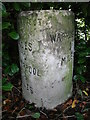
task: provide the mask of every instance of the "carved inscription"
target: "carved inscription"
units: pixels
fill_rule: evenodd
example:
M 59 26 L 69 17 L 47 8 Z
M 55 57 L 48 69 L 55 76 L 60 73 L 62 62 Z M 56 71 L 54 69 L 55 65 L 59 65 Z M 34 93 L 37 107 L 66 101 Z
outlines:
M 23 85 L 26 89 L 28 91 L 32 94 L 33 94 L 33 89 L 31 84 L 29 85 L 28 83 L 24 83 Z
M 62 41 L 61 38 L 61 36 L 59 32 L 55 32 L 57 33 L 55 35 L 51 35 L 50 33 L 50 38 L 52 43 L 60 41 Z
M 21 52 L 23 55 L 23 59 L 19 61 L 21 61 L 22 68 L 24 69 L 24 74 L 26 81 L 25 85 L 23 86 L 27 89 L 26 90 L 30 91 L 31 94 L 33 94 L 33 89 L 32 85 L 27 83 L 29 78 L 27 77 L 29 73 L 30 77 L 31 75 L 36 77 L 40 77 L 41 75 L 40 74 L 40 70 L 33 65 L 31 64 L 27 65 L 27 62 L 26 62 L 28 58 L 28 52 L 32 53 L 29 55 L 34 55 L 32 54 L 34 45 L 33 45 L 32 41 L 27 42 L 29 41 L 22 42 L 24 41 L 20 41 L 19 44 L 21 51 Z M 67 34 L 61 33 L 57 31 L 55 34 L 49 34 L 50 39 L 51 43 L 60 42 L 62 42 L 63 38 L 63 37 L 67 37 L 68 40 L 68 38 Z M 65 56 L 67 55 L 63 55 L 61 58 L 61 56 L 59 57 L 60 61 L 58 64 L 58 66 L 61 66 L 59 68 L 63 66 L 67 62 L 68 56 L 69 55 Z M 52 89 L 54 87 L 53 83 L 54 84 L 53 82 L 51 85 Z M 70 44 L 69 51 L 71 48 L 71 41 Z M 57 80 L 53 81 L 55 82 Z M 59 80 L 58 83 L 60 82 Z
M 37 69 L 33 67 L 29 66 L 29 73 L 32 75 L 40 76 L 39 69 Z
M 25 70 L 25 76 L 28 76 L 26 74 L 29 70 L 30 75 L 39 76 L 40 76 L 40 72 L 39 69 L 36 68 L 25 64 L 21 59 L 20 62 L 22 66 Z
M 28 48 L 31 53 L 32 50 L 32 43 L 28 43 Z
M 66 57 L 62 57 L 61 62 L 61 67 L 66 61 Z
M 67 37 L 68 40 L 70 37 L 67 33 L 63 33 L 63 32 L 56 31 L 56 33 L 52 34 L 50 32 L 49 36 L 52 43 L 56 42 L 60 42 L 64 39 L 63 38 Z

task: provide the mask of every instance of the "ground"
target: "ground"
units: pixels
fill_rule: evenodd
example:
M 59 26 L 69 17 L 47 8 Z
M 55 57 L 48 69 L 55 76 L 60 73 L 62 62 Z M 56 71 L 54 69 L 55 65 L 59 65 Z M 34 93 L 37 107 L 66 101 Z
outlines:
M 71 98 L 70 98 L 64 103 L 51 110 L 47 110 L 44 108 L 37 108 L 36 105 L 32 104 L 30 104 L 23 98 L 22 93 L 21 81 L 20 72 L 13 77 L 9 79 L 12 80 L 12 83 L 14 86 L 11 92 L 5 92 L 3 91 L 2 111 L 2 120 L 35 120 L 35 119 L 38 120 L 89 120 L 90 118 L 90 98 L 89 94 L 90 90 L 90 86 L 89 82 L 87 82 L 84 84 L 83 84 L 80 82 L 76 84 L 76 82 L 73 82 L 73 94 Z

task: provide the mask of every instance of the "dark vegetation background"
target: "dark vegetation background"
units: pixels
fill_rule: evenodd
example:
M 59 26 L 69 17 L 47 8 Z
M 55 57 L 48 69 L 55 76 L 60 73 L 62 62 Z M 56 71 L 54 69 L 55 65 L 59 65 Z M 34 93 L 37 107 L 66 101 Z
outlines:
M 31 120 L 35 119 L 42 120 L 75 120 L 73 119 L 82 120 L 86 119 L 89 120 L 90 118 L 90 98 L 89 94 L 90 90 L 89 79 L 90 81 L 90 3 L 78 3 L 74 2 L 70 3 L 69 2 L 65 3 L 64 2 L 60 3 L 33 3 L 29 2 L 29 3 L 24 2 L 20 3 L 12 2 L 14 3 L 2 3 L 2 82 L 3 98 L 2 109 L 3 115 L 2 119 L 4 120 L 9 119 L 20 119 Z M 62 105 L 60 105 L 56 108 L 53 110 L 48 110 L 40 108 L 36 108 L 34 104 L 29 105 L 27 101 L 24 100 L 21 93 L 21 79 L 19 61 L 18 44 L 18 40 L 20 37 L 17 31 L 17 24 L 18 14 L 22 11 L 33 10 L 37 10 L 35 9 L 39 10 L 44 9 L 42 10 L 51 9 L 56 9 L 71 10 L 74 12 L 75 16 L 75 54 L 74 67 L 73 84 L 74 88 L 73 89 L 73 96 L 67 102 Z

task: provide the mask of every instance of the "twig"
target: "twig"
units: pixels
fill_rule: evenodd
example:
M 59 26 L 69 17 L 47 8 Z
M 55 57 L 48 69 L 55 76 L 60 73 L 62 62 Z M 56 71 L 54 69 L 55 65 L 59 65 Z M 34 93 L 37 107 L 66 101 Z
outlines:
M 77 117 L 74 115 L 70 115 L 72 116 L 68 116 L 60 117 L 61 118 L 66 118 Z
M 89 80 L 88 82 L 87 80 L 86 83 L 90 84 Z
M 19 112 L 16 118 L 16 119 L 21 118 L 30 117 L 32 115 L 29 115 L 19 116 L 19 113 L 25 109 L 25 107 L 23 107 Z
M 0 112 L 0 114 L 4 112 L 7 112 L 7 110 L 2 110 L 4 111 Z
M 72 105 L 69 106 L 59 115 L 54 119 L 57 120 L 57 118 L 59 118 L 64 112 L 65 114 L 65 111 L 69 109 L 71 106 Z
M 86 99 L 89 101 L 90 101 L 90 99 Z
M 45 112 L 40 111 L 40 113 L 41 113 L 47 117 L 48 118 L 47 114 L 43 113 Z
M 19 112 L 17 115 L 18 118 L 19 113 L 25 109 L 25 107 L 23 107 Z
M 58 116 L 58 117 L 53 120 L 57 120 L 57 118 L 60 118 L 60 119 L 61 120 L 61 118 L 69 118 L 76 117 L 75 115 L 69 116 L 60 117 L 62 113 Z M 59 120 L 59 119 L 58 119 L 58 120 Z
M 14 119 L 15 119 L 15 117 L 11 117 L 13 116 L 7 118 Z
M 54 120 L 57 120 L 62 114 L 62 113 L 58 115 Z
M 79 100 L 80 103 L 84 102 L 88 104 L 89 102 L 90 104 L 90 102 L 82 101 Z
M 26 115 L 22 116 L 17 116 L 16 119 L 21 118 L 30 117 L 32 115 Z
M 69 109 L 71 106 L 72 105 L 69 106 L 62 112 L 65 113 L 65 111 Z
M 14 86 L 13 87 L 17 90 L 19 90 L 17 91 L 21 93 L 21 91 L 17 88 Z

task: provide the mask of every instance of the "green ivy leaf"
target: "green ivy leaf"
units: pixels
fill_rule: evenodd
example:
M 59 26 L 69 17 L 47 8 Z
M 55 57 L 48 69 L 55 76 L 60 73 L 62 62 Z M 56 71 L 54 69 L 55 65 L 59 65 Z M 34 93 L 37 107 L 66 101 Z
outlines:
M 85 83 L 86 80 L 85 77 L 84 77 L 80 75 L 79 77 L 82 82 Z
M 32 117 L 37 119 L 40 118 L 40 113 L 36 112 L 38 113 L 36 113 L 30 116 L 32 116 Z
M 4 72 L 4 73 L 9 75 L 12 76 L 19 71 L 19 69 L 17 65 L 15 64 L 10 65 L 12 66 L 7 66 Z
M 14 74 L 18 72 L 19 70 L 18 66 L 16 64 L 12 64 L 11 67 L 11 73 Z
M 19 34 L 17 32 L 13 31 L 8 34 L 12 39 L 17 40 L 19 39 Z
M 7 66 L 4 71 L 4 74 L 9 74 L 11 70 L 10 67 L 11 66 Z
M 86 62 L 86 59 L 84 58 L 79 58 L 78 63 L 78 64 L 82 64 Z
M 2 29 L 8 29 L 9 26 L 11 26 L 10 22 L 3 22 L 2 25 Z
M 6 17 L 10 14 L 6 11 L 6 8 L 4 4 L 2 2 L 2 17 Z M 0 14 L 0 16 L 1 16 L 1 15 Z
M 89 55 L 90 53 L 90 47 L 88 48 L 86 48 L 86 55 Z
M 34 107 L 31 105 L 27 108 L 32 109 Z
M 2 14 L 5 13 L 6 13 L 6 8 L 4 4 L 2 2 Z
M 81 88 L 80 90 L 79 88 L 78 93 L 81 97 L 83 100 L 83 94 Z
M 76 70 L 77 74 L 78 74 L 82 75 L 85 71 L 86 73 L 86 67 L 83 65 L 79 65 L 81 66 L 77 66 Z
M 31 5 L 31 3 L 29 2 L 25 3 L 22 3 L 23 6 L 27 8 L 29 8 Z
M 81 113 L 77 112 L 75 113 L 77 120 L 84 120 L 83 115 Z
M 73 79 L 76 81 L 80 80 L 79 79 L 79 76 L 78 75 L 74 75 Z
M 2 81 L 2 85 L 4 85 L 6 83 L 7 79 L 8 78 L 3 78 Z
M 13 87 L 14 86 L 10 83 L 8 83 L 2 86 L 2 90 L 7 91 L 11 91 Z
M 20 11 L 21 9 L 19 3 L 14 3 L 14 8 L 16 11 Z
M 79 75 L 75 75 L 74 78 L 75 81 L 81 80 L 84 84 L 86 80 L 84 76 L 83 78 L 83 76 L 78 74 Z
M 83 70 L 82 72 L 83 68 L 83 65 L 81 68 L 80 66 L 76 68 L 76 72 L 79 74 L 82 74 Z

